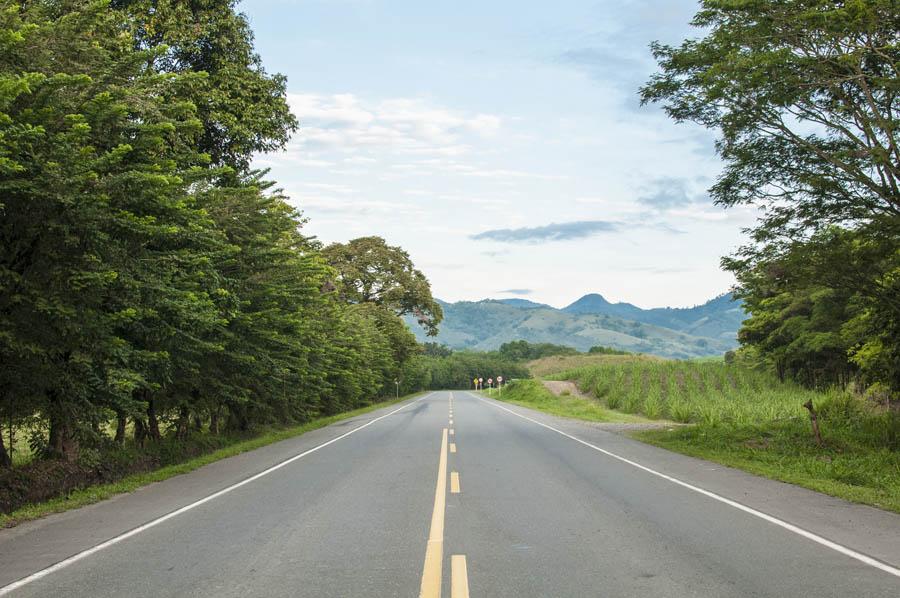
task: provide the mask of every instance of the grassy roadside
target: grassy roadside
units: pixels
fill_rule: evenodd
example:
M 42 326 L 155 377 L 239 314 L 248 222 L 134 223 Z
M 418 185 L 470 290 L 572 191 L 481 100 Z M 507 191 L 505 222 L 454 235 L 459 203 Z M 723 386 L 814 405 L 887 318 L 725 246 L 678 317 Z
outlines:
M 762 476 L 796 485 L 858 503 L 865 504 L 900 513 L 900 453 L 884 448 L 877 448 L 833 436 L 826 436 L 826 447 L 820 448 L 812 441 L 808 429 L 794 424 L 770 425 L 755 427 L 719 427 L 693 426 L 670 430 L 652 430 L 631 432 L 629 436 L 665 449 L 729 466 Z
M 643 423 L 651 421 L 640 416 L 618 412 L 605 408 L 600 402 L 575 395 L 569 394 L 555 395 L 545 388 L 539 380 L 529 379 L 523 379 L 516 381 L 505 388 L 501 394 L 494 392 L 490 396 L 495 399 L 544 412 L 553 415 L 578 419 L 595 422 L 620 423 Z
M 834 391 L 823 393 L 780 382 L 771 375 L 713 361 L 673 361 L 619 358 L 582 360 L 576 368 L 564 370 L 565 366 L 579 362 L 562 360 L 541 362 L 543 376 L 572 381 L 595 397 L 600 409 L 612 408 L 653 418 L 661 417 L 692 424 L 669 430 L 641 430 L 628 433 L 635 439 L 673 451 L 697 457 L 862 504 L 900 513 L 900 416 L 849 393 Z M 544 394 L 538 404 L 520 403 L 549 413 L 593 421 L 599 420 L 565 404 L 571 400 Z M 820 447 L 812 435 L 808 414 L 801 405 L 810 399 L 817 409 L 824 443 Z
M 324 427 L 339 421 L 367 413 L 424 394 L 420 392 L 400 398 L 380 402 L 348 412 L 316 419 L 298 426 L 269 430 L 251 439 L 243 440 L 214 451 L 177 464 L 167 466 L 148 472 L 131 475 L 115 482 L 88 487 L 74 491 L 66 496 L 35 504 L 27 505 L 8 514 L 0 514 L 0 528 L 12 527 L 20 523 L 40 518 L 50 514 L 61 512 L 98 502 L 119 494 L 131 492 L 143 486 L 195 470 L 208 464 L 271 444 L 301 435 L 307 432 Z

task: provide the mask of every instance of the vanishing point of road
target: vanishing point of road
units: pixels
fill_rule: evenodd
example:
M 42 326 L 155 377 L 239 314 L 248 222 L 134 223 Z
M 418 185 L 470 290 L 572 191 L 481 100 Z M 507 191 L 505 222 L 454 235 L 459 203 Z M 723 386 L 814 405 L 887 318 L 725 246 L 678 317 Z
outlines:
M 628 597 L 745 596 L 900 597 L 900 516 L 651 447 L 593 425 L 556 418 L 461 391 L 435 392 L 232 458 L 107 501 L 0 531 L 0 595 L 46 597 L 118 596 L 299 597 Z

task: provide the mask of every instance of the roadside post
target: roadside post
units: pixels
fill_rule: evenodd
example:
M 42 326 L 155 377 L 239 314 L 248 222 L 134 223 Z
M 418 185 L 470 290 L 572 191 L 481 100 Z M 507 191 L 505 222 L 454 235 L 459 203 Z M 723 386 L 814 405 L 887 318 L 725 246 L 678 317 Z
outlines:
M 489 396 L 492 392 L 493 386 L 493 379 L 491 378 L 488 379 L 489 389 Z
M 396 391 L 396 398 L 399 399 L 399 379 L 395 379 Z
M 498 390 L 498 395 L 502 394 L 502 387 L 503 377 L 501 376 L 497 376 Z
M 483 390 L 483 379 L 484 378 L 480 377 L 478 379 L 478 388 L 479 390 Z

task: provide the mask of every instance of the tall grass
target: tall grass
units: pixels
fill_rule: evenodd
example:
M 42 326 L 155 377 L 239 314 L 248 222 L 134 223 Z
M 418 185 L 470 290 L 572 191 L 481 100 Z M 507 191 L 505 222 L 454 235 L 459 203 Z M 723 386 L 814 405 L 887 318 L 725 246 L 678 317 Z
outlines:
M 686 361 L 624 360 L 572 369 L 552 376 L 556 379 L 574 380 L 581 389 L 594 395 L 609 407 L 631 413 L 639 413 L 651 418 L 663 418 L 685 423 L 748 425 L 805 417 L 800 407 L 808 398 L 819 399 L 823 395 L 789 383 L 782 383 L 770 374 L 720 362 L 706 361 Z
M 789 382 L 782 382 L 770 374 L 722 362 L 704 361 L 623 360 L 590 364 L 555 373 L 554 378 L 575 381 L 583 391 L 595 395 L 600 402 L 613 409 L 695 425 L 663 430 L 651 430 L 637 433 L 640 439 L 663 447 L 852 500 L 900 512 L 900 412 L 882 407 L 849 392 L 836 390 L 825 393 L 809 390 Z M 820 445 L 812 435 L 808 413 L 801 405 L 811 399 L 817 409 L 823 440 Z

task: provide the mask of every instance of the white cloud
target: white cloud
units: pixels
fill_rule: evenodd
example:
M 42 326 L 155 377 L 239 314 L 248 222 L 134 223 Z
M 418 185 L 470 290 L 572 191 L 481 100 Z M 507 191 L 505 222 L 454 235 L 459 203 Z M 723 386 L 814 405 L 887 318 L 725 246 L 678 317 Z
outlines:
M 331 95 L 303 93 L 287 95 L 292 110 L 300 121 L 301 129 L 291 146 L 344 151 L 355 151 L 361 148 L 383 148 L 388 151 L 445 155 L 462 155 L 471 149 L 461 140 L 467 137 L 486 138 L 495 135 L 502 127 L 502 119 L 496 115 L 481 113 L 470 114 L 432 105 L 419 98 L 399 98 L 376 101 L 366 101 L 353 94 L 337 94 Z

